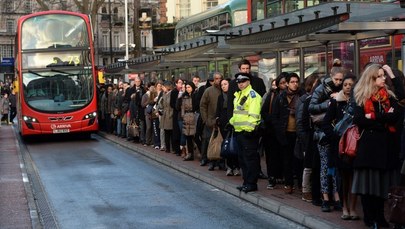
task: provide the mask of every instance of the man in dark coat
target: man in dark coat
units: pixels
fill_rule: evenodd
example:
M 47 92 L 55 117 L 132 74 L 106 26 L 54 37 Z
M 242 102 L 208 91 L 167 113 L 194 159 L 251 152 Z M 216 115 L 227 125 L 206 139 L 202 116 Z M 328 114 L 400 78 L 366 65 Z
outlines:
M 10 94 L 9 96 L 10 106 L 10 117 L 9 124 L 15 123 L 13 121 L 16 116 L 17 112 L 17 102 L 16 93 L 14 89 L 13 89 Z
M 287 89 L 281 92 L 277 97 L 273 107 L 273 112 L 271 115 L 274 121 L 274 125 L 277 135 L 277 139 L 282 147 L 282 161 L 279 162 L 283 164 L 283 173 L 285 180 L 285 185 L 284 190 L 286 194 L 291 194 L 293 191 L 293 171 L 294 151 L 296 139 L 296 128 L 295 111 L 296 105 L 301 95 L 299 88 L 299 77 L 296 73 L 291 73 L 286 77 L 287 85 Z

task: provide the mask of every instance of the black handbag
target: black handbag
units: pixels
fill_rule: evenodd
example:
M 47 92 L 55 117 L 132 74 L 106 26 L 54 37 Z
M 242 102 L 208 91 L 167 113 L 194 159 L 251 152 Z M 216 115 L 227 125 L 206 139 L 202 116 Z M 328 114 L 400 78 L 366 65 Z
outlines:
M 388 196 L 389 217 L 389 222 L 401 225 L 405 225 L 405 186 L 395 186 L 390 188 Z
M 223 141 L 221 147 L 221 152 L 220 154 L 221 158 L 234 157 L 238 155 L 238 145 L 234 131 L 229 131 L 226 137 Z
M 338 121 L 334 127 L 334 131 L 337 136 L 341 137 L 346 130 L 347 129 L 352 125 L 353 121 L 353 107 L 349 102 L 346 107 L 343 111 L 343 118 L 339 121 Z

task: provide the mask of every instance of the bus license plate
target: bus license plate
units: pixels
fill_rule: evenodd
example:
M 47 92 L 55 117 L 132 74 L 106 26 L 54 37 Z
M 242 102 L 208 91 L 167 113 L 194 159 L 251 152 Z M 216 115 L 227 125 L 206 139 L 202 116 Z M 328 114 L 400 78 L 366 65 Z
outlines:
M 71 131 L 68 129 L 54 129 L 53 132 L 55 134 L 64 133 L 68 133 Z

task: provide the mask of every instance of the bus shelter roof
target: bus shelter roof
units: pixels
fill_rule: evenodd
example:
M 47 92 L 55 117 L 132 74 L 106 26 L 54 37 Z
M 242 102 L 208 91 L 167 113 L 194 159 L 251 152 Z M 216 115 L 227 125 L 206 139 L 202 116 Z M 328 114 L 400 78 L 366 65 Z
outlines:
M 329 43 L 373 38 L 395 34 L 405 33 L 405 9 L 401 8 L 399 4 L 392 3 L 346 2 L 328 2 L 270 18 L 216 32 L 208 35 L 169 46 L 159 50 L 161 52 L 148 58 L 141 57 L 130 60 L 128 64 L 129 68 L 144 71 L 151 69 L 185 67 L 186 62 L 196 63 L 216 59 L 226 59 L 279 51 L 323 45 Z M 122 68 L 122 65 L 107 68 L 107 72 Z M 160 60 L 154 60 L 158 55 Z M 152 66 L 148 62 L 153 62 Z

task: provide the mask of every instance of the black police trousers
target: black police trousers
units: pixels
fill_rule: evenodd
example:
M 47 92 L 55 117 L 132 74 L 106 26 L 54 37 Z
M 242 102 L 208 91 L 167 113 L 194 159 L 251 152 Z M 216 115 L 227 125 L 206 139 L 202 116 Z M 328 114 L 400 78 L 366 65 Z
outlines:
M 239 150 L 238 154 L 240 166 L 242 170 L 243 180 L 243 185 L 251 187 L 257 187 L 257 184 L 260 171 L 260 156 L 258 152 L 259 138 L 252 133 L 246 132 L 237 133 L 237 141 Z

